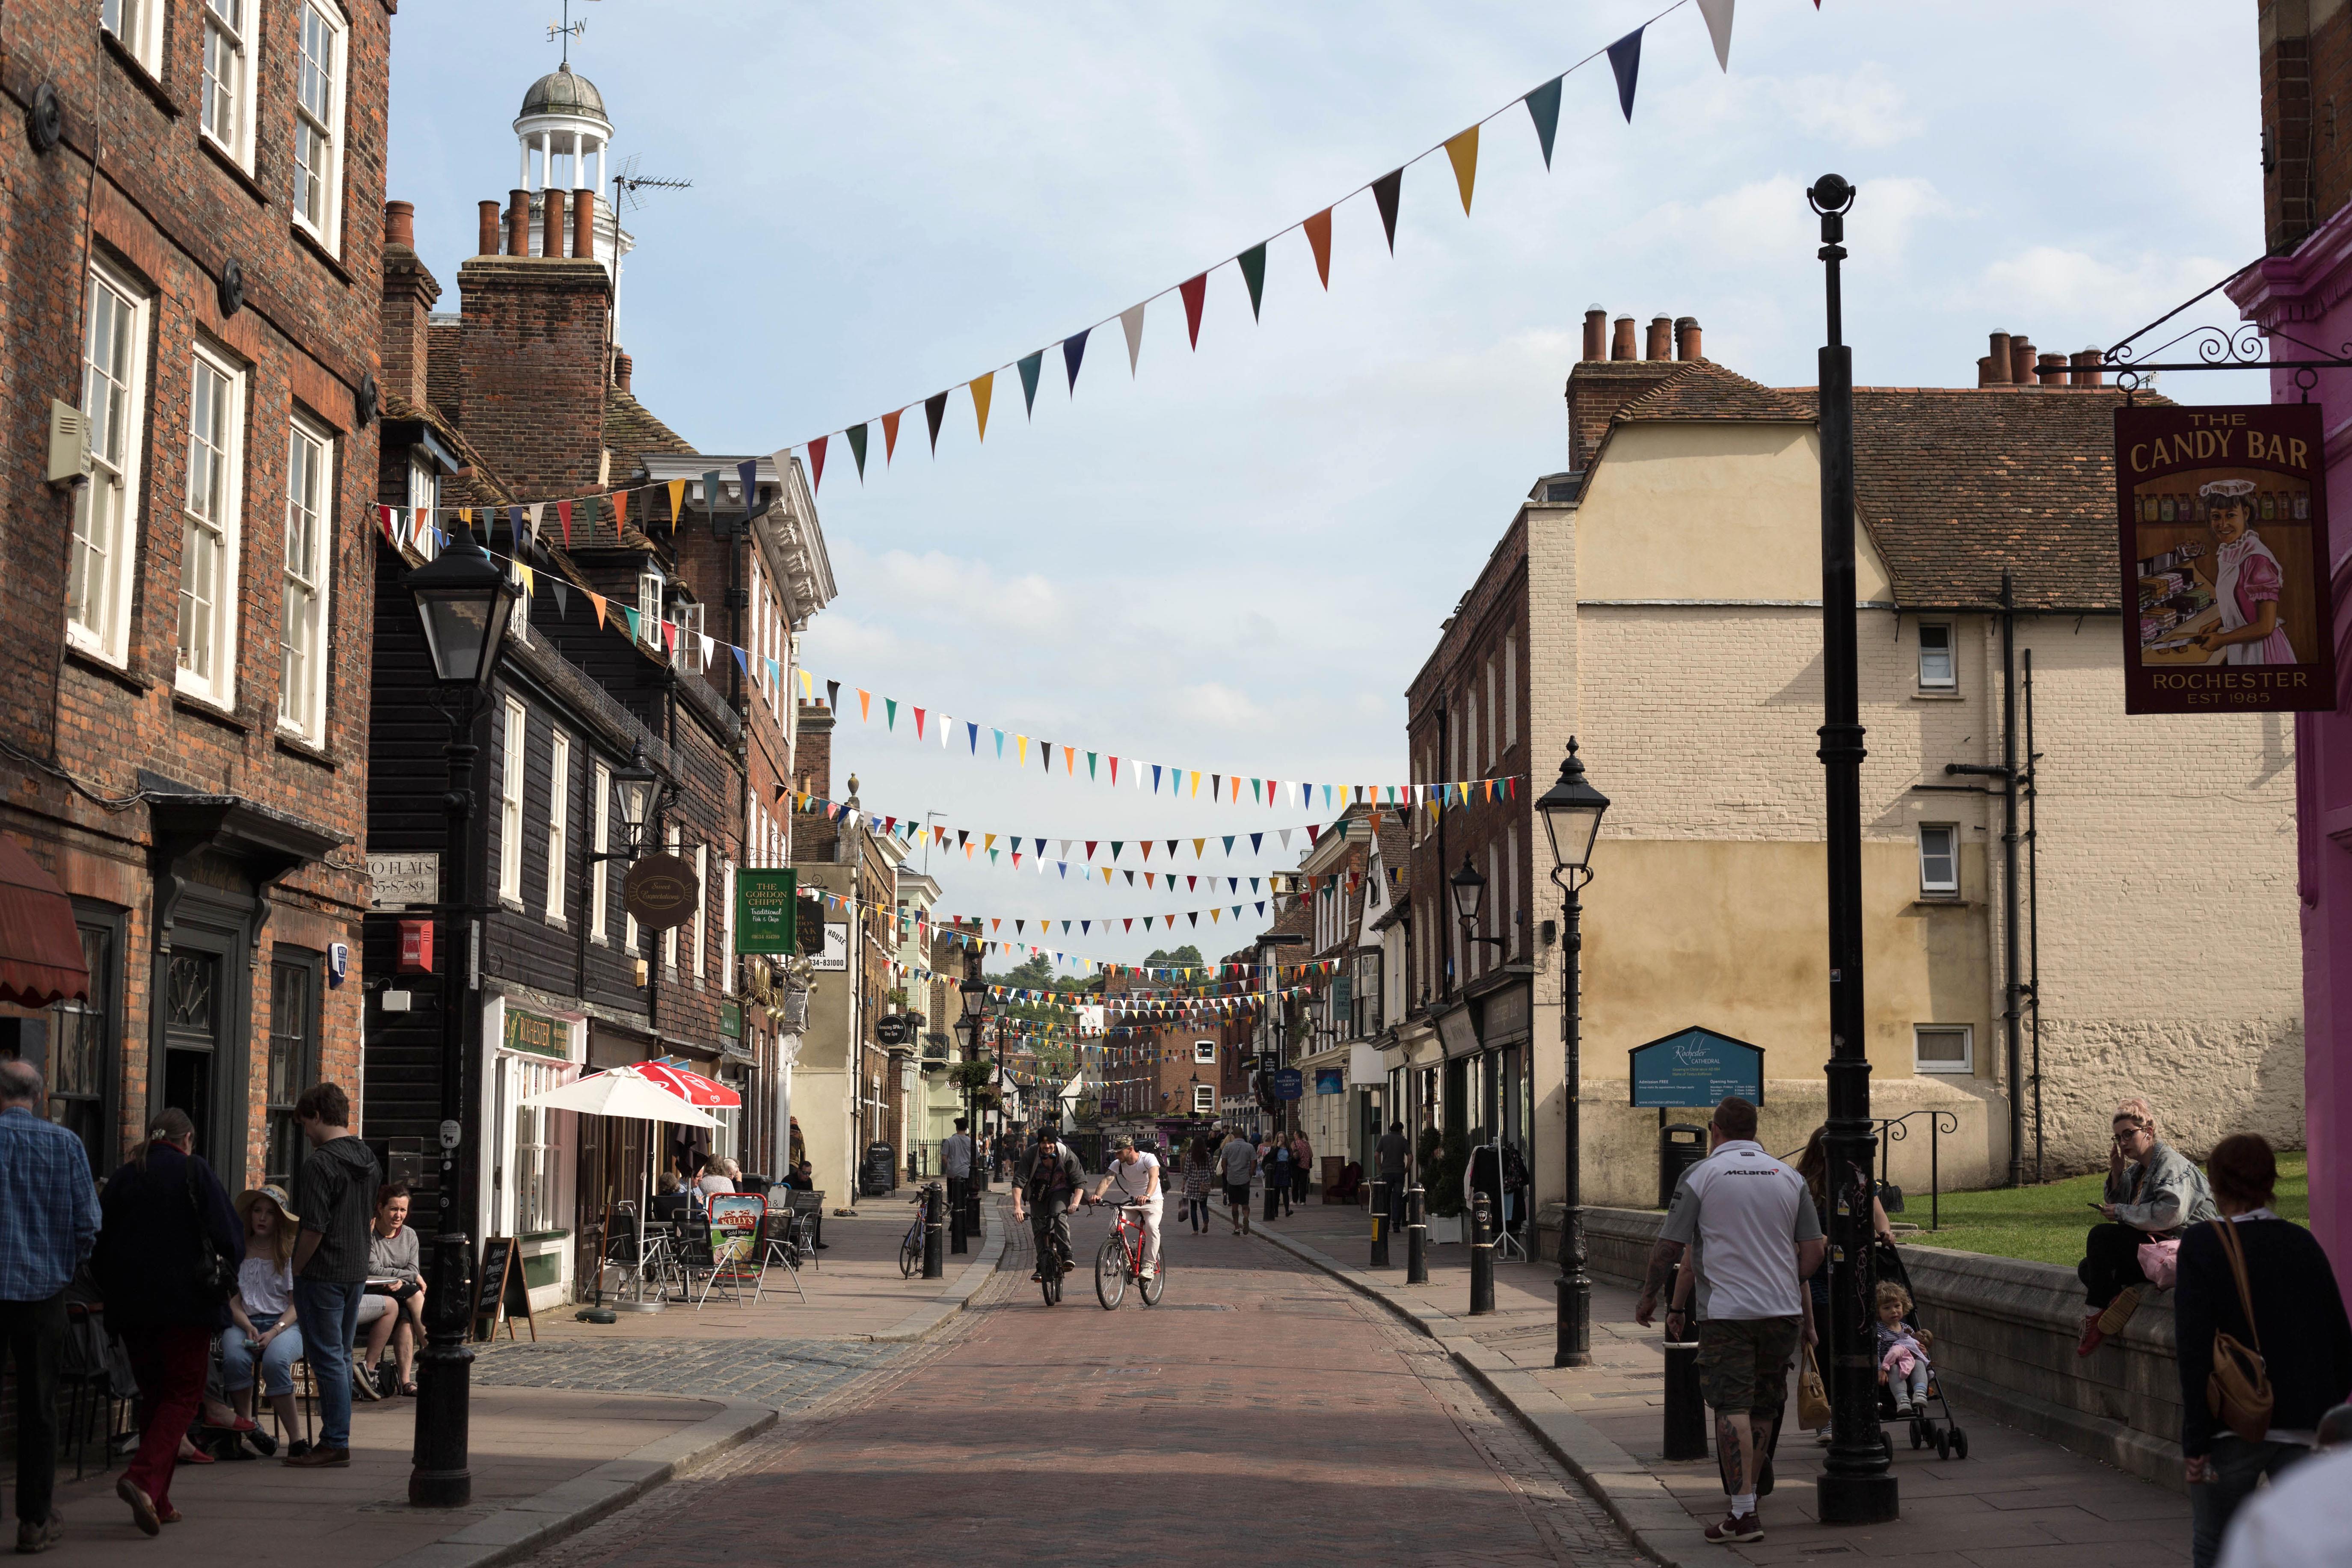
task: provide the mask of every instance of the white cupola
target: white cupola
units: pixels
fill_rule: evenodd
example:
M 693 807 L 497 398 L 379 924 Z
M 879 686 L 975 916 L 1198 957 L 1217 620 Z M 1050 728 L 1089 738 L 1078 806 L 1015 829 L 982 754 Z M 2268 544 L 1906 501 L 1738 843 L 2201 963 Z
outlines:
M 531 255 L 541 254 L 542 197 L 549 188 L 566 193 L 568 201 L 576 205 L 576 192 L 594 192 L 595 258 L 618 284 L 619 261 L 634 248 L 634 238 L 618 226 L 607 177 L 606 157 L 613 132 L 599 89 L 570 67 L 567 58 L 557 70 L 543 76 L 529 89 L 513 126 L 520 143 L 520 188 L 528 194 L 531 213 Z

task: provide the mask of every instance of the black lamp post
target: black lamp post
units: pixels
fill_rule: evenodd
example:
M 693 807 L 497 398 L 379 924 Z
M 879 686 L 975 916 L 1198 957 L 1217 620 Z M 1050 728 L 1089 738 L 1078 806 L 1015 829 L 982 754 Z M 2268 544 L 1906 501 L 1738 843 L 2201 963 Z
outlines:
M 1832 1442 L 1816 1487 L 1819 1515 L 1824 1523 L 1876 1523 L 1898 1517 L 1898 1487 L 1878 1437 L 1871 1276 L 1873 1128 L 1865 1039 L 1859 774 L 1865 752 L 1858 707 L 1853 377 L 1851 350 L 1842 342 L 1843 217 L 1854 200 L 1854 188 L 1839 175 L 1826 174 L 1806 193 L 1820 217 L 1826 293 L 1827 342 L 1818 353 L 1823 624 L 1824 708 L 1818 755 L 1824 767 L 1831 1049 L 1826 1068 L 1825 1184 L 1829 1194 L 1829 1352 Z
M 1591 879 L 1590 858 L 1610 800 L 1589 783 L 1571 736 L 1558 780 L 1534 805 L 1544 825 L 1554 861 L 1550 878 L 1564 893 L 1561 996 L 1564 1058 L 1564 1143 L 1566 1161 L 1559 1276 L 1556 1285 L 1556 1367 L 1580 1366 L 1590 1363 L 1590 1296 L 1580 1176 L 1580 889 Z
M 461 1508 L 471 1501 L 468 1455 L 472 1250 L 470 1237 L 470 1173 L 479 1128 L 468 1126 L 465 1114 L 467 973 L 461 943 L 470 952 L 473 860 L 470 835 L 476 728 L 520 590 L 476 542 L 463 526 L 436 560 L 407 574 L 450 729 L 442 884 L 441 989 L 442 1056 L 436 1272 L 426 1346 L 418 1356 L 418 1394 L 409 1500 L 416 1507 Z
M 961 984 L 964 1055 L 967 1062 L 983 1060 L 988 988 L 984 979 L 967 980 Z M 966 1191 L 971 1211 L 969 1227 L 973 1235 L 980 1235 L 981 1193 L 986 1190 L 985 1170 L 977 1154 L 982 1118 L 976 1089 L 970 1093 L 971 1118 L 975 1156 Z M 1003 1118 L 996 1118 L 1001 1130 Z

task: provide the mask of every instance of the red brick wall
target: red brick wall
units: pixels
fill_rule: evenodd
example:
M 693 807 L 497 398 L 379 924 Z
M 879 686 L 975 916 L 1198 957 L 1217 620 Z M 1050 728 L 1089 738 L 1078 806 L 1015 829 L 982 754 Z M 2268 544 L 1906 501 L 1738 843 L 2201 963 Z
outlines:
M 580 495 L 598 486 L 603 441 L 607 324 L 612 291 L 602 266 L 588 259 L 477 256 L 463 261 L 457 274 L 463 306 L 463 353 L 459 378 L 462 429 L 484 459 L 517 494 L 537 500 Z

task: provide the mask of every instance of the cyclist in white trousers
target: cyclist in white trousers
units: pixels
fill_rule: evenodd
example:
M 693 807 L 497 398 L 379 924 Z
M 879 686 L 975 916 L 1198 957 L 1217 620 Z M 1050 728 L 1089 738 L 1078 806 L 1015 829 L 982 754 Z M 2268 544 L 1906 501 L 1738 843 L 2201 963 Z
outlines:
M 1098 1203 L 1116 1185 L 1121 1202 L 1139 1205 L 1143 1238 L 1142 1277 L 1154 1278 L 1159 1270 L 1160 1231 L 1164 1195 L 1157 1154 L 1139 1152 L 1131 1136 L 1118 1138 L 1108 1169 L 1091 1198 Z

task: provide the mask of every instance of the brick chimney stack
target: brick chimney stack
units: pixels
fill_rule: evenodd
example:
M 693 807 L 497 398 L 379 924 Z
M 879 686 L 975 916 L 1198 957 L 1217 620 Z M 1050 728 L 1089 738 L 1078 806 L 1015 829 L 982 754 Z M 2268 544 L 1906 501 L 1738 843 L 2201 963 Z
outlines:
M 616 348 L 614 352 L 614 384 L 620 392 L 630 392 L 633 369 L 633 359 L 628 353 Z
M 1604 360 L 1607 354 L 1608 317 L 1605 308 L 1596 305 L 1584 311 L 1581 359 L 1589 362 Z
M 1633 361 L 1637 358 L 1634 317 L 1625 316 L 1615 319 L 1610 357 L 1613 361 Z
M 2104 385 L 2104 371 L 2102 367 L 2105 351 L 2094 346 L 2078 352 L 2070 357 L 2071 365 L 2070 381 L 2074 387 L 2094 388 Z
M 2036 372 L 2040 385 L 2045 389 L 2063 389 L 2067 384 L 2066 369 L 2067 363 L 2066 355 L 2055 353 L 2042 353 L 2037 356 Z
M 2021 335 L 2011 334 L 2011 367 L 2009 380 L 2016 385 L 2032 385 L 2035 351 L 2031 340 Z
M 1653 318 L 1648 326 L 1645 358 L 1653 362 L 1668 361 L 1672 356 L 1673 322 L 1671 318 L 1662 314 Z
M 1694 318 L 1686 316 L 1677 319 L 1674 324 L 1675 338 L 1675 359 L 1682 361 L 1697 361 L 1704 358 L 1701 324 Z
M 414 206 L 410 202 L 386 202 L 379 330 L 383 384 L 385 392 L 417 408 L 426 403 L 427 318 L 442 289 L 414 250 Z
M 2011 334 L 2004 331 L 1994 331 L 1990 335 L 1989 357 L 1979 363 L 1986 368 L 1982 384 L 2008 384 L 2011 379 Z
M 523 493 L 578 495 L 601 483 L 611 285 L 604 268 L 593 259 L 562 257 L 562 191 L 548 191 L 547 256 L 474 257 L 461 265 L 457 279 L 463 300 L 461 371 L 457 396 L 470 437 L 491 468 Z M 528 241 L 528 205 L 520 199 L 509 212 L 511 240 Z
M 793 766 L 794 786 L 799 792 L 831 796 L 831 739 L 835 721 L 831 710 L 822 700 L 802 700 L 798 702 Z

